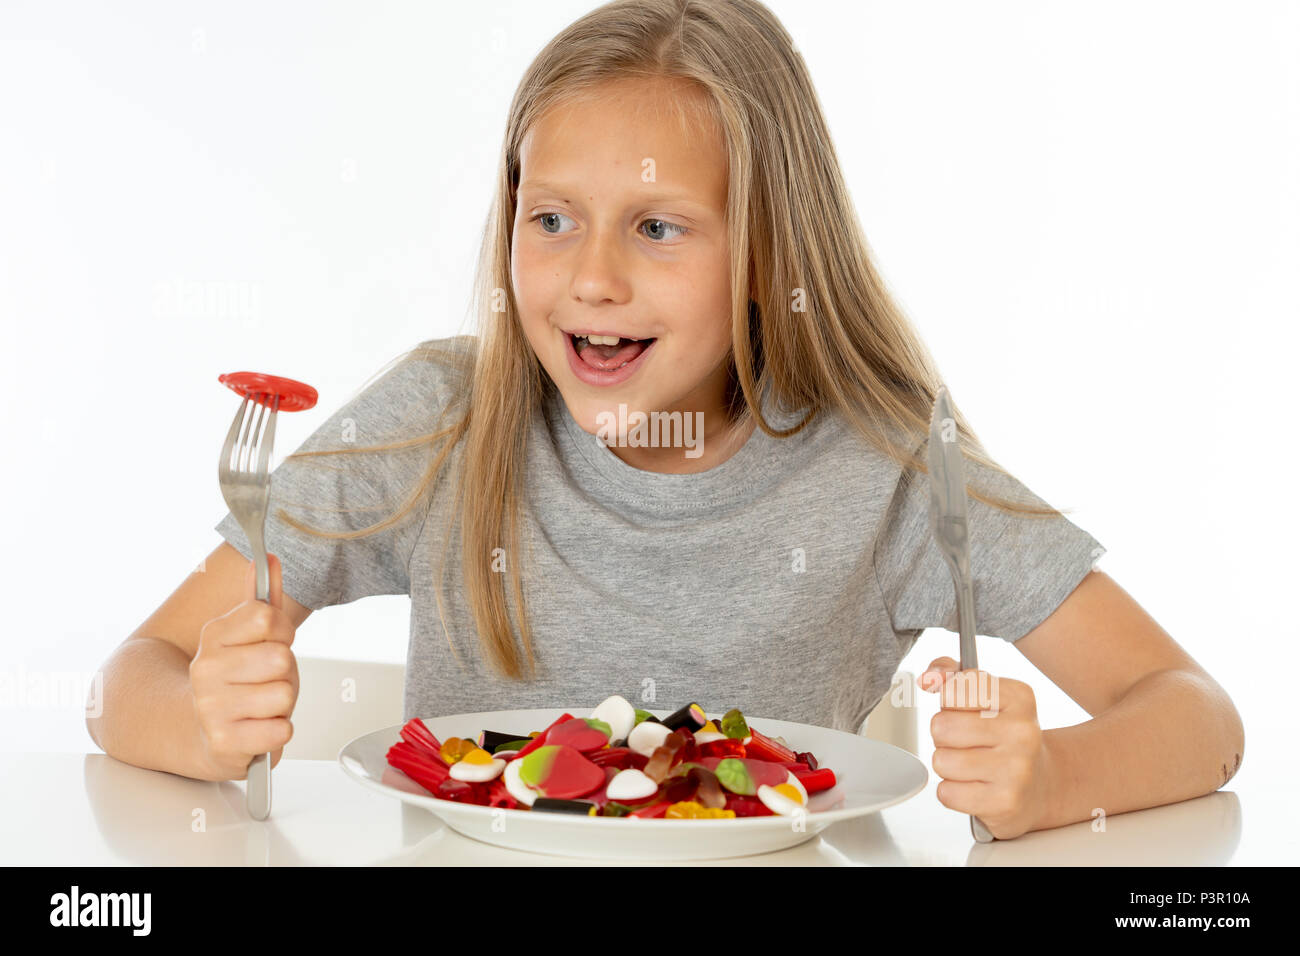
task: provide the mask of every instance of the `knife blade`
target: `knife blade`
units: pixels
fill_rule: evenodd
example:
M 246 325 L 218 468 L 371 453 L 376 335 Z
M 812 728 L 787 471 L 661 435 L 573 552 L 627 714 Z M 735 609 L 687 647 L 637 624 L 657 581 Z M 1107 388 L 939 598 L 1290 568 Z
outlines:
M 962 670 L 972 670 L 978 667 L 975 638 L 976 624 L 970 561 L 967 501 L 962 452 L 955 417 L 947 387 L 943 385 L 938 391 L 932 409 L 927 450 L 931 498 L 930 520 L 933 536 L 940 552 L 948 566 L 954 582 L 960 650 L 960 666 Z M 978 843 L 988 843 L 995 839 L 988 828 L 973 814 L 970 821 L 972 835 Z

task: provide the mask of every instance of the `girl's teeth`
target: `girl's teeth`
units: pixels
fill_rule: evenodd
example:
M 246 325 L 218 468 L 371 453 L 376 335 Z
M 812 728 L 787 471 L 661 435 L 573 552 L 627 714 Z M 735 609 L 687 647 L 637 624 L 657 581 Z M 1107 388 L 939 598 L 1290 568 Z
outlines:
M 590 336 L 580 336 L 577 338 L 584 339 L 591 344 L 612 346 L 618 344 L 620 337 L 614 336 L 605 336 L 594 335 Z

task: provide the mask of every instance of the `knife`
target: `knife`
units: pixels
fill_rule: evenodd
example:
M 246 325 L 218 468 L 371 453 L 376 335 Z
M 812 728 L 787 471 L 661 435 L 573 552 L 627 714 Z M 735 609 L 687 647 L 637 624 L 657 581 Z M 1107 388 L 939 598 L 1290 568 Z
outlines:
M 935 541 L 951 572 L 955 586 L 960 650 L 960 666 L 962 670 L 976 669 L 975 614 L 970 563 L 966 490 L 962 455 L 955 418 L 947 388 L 943 386 L 938 390 L 931 414 L 928 452 L 931 498 L 931 526 Z M 970 815 L 971 836 L 979 843 L 991 843 L 995 838 L 978 817 Z

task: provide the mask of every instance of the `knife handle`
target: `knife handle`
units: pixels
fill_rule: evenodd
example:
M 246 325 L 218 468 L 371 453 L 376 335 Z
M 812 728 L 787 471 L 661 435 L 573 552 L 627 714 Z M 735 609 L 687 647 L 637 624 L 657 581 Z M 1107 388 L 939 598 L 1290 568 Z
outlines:
M 269 817 L 271 808 L 271 774 L 270 753 L 263 753 L 253 756 L 247 771 L 246 796 L 246 806 L 251 819 L 263 821 Z
M 960 665 L 962 670 L 977 669 L 978 665 L 975 638 L 975 617 L 972 580 L 968 574 L 957 575 L 956 590 L 960 644 Z M 985 844 L 993 842 L 996 838 L 976 815 L 970 815 L 970 827 L 972 836 L 977 843 Z
M 996 839 L 978 817 L 970 815 L 970 826 L 972 835 L 977 843 L 985 844 L 994 842 Z
M 973 597 L 973 587 L 970 575 L 958 575 L 956 583 L 956 592 L 958 624 L 960 643 L 960 665 L 962 670 L 976 669 L 978 665 L 975 637 L 975 613 Z

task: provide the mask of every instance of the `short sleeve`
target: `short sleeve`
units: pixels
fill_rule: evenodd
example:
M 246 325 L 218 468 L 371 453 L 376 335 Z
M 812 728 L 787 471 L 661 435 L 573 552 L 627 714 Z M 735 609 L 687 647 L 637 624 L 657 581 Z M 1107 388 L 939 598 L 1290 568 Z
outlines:
M 396 443 L 435 431 L 453 393 L 452 376 L 430 347 L 464 348 L 463 337 L 423 342 L 337 410 L 296 449 L 294 453 L 343 449 L 342 453 L 299 458 L 286 457 L 273 471 L 265 533 L 266 549 L 280 558 L 283 591 L 310 610 L 347 603 L 372 595 L 409 593 L 408 567 L 431 497 L 416 492 L 434 457 L 431 442 L 408 443 L 407 447 L 373 452 L 357 449 Z M 297 522 L 318 531 L 334 533 L 356 531 L 388 519 L 410 501 L 415 501 L 401 520 L 380 531 L 353 538 L 328 537 L 304 531 L 281 519 L 280 508 Z M 229 511 L 215 529 L 248 560 L 251 556 L 248 539 Z
M 977 633 L 1014 642 L 1046 620 L 1093 568 L 1105 550 L 1096 539 L 1063 516 L 1041 517 L 1011 514 L 968 496 L 968 530 Z M 883 519 L 875 547 L 875 568 L 881 595 L 896 632 L 936 627 L 958 631 L 954 583 L 931 530 L 929 477 L 925 474 L 904 469 Z M 967 488 L 979 488 L 1015 501 L 1047 505 L 1016 479 L 965 458 Z

